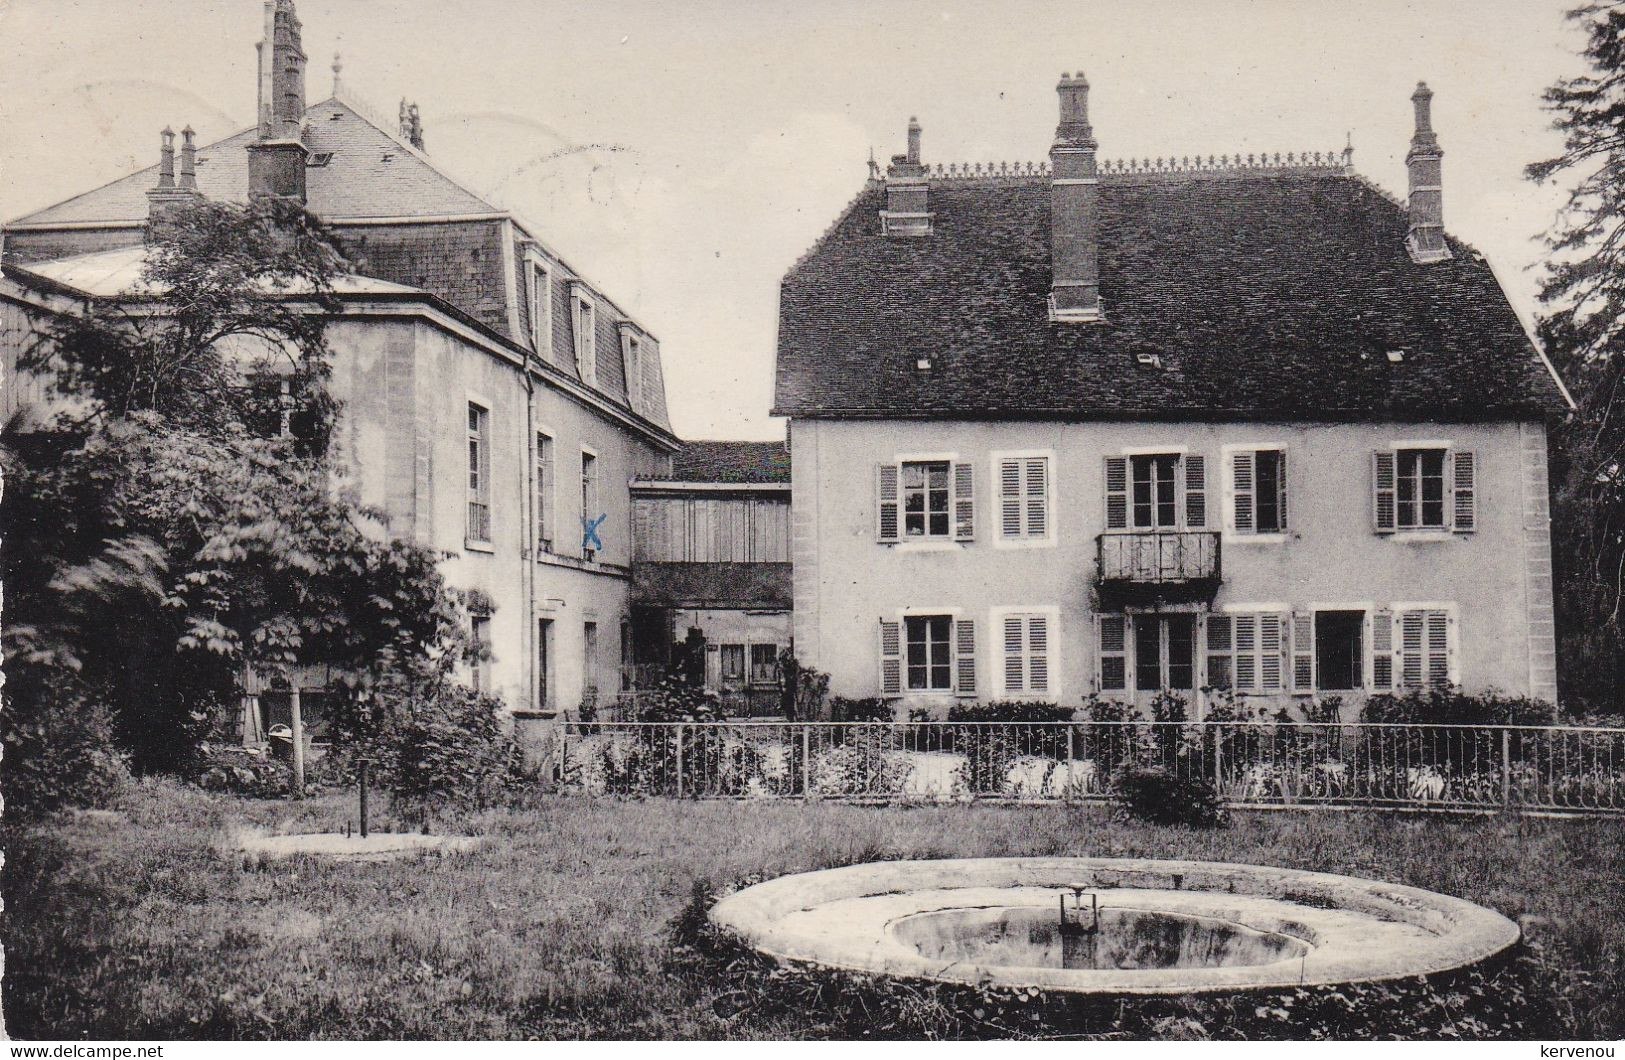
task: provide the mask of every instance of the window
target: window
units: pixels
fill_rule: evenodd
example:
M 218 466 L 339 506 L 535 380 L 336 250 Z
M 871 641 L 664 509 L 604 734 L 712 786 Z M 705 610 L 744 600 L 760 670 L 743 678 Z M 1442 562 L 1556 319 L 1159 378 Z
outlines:
M 535 442 L 535 487 L 534 510 L 536 514 L 537 549 L 541 552 L 553 552 L 555 537 L 554 487 L 555 481 L 554 452 L 554 439 L 546 433 L 537 432 Z
M 1105 458 L 1106 524 L 1108 530 L 1159 531 L 1200 528 L 1207 525 L 1205 457 L 1170 453 Z
M 628 405 L 635 411 L 642 412 L 643 352 L 642 340 L 629 325 L 622 325 L 621 331 L 622 353 L 626 392 Z
M 881 620 L 879 625 L 880 643 L 879 687 L 882 695 L 896 695 L 906 691 L 951 691 L 960 695 L 974 694 L 976 690 L 976 641 L 974 620 L 946 615 L 906 616 L 902 621 Z
M 720 648 L 720 674 L 723 681 L 737 684 L 743 682 L 745 671 L 745 644 L 722 644 Z
M 586 621 L 583 625 L 583 687 L 584 695 L 595 695 L 598 687 L 597 677 L 598 627 L 596 621 Z
M 1315 688 L 1327 690 L 1355 690 L 1363 687 L 1363 634 L 1365 615 L 1364 611 L 1319 611 L 1314 614 L 1314 646 Z
M 1441 528 L 1445 527 L 1445 451 L 1441 449 L 1408 449 L 1397 452 L 1397 473 L 1396 496 L 1397 525 L 1400 529 Z
M 1477 492 L 1476 455 L 1470 450 L 1453 450 L 1443 447 L 1419 447 L 1374 451 L 1372 466 L 1372 513 L 1375 532 L 1449 530 L 1464 534 L 1476 531 Z
M 491 539 L 489 413 L 481 405 L 470 402 L 467 407 L 468 495 L 467 538 L 473 541 L 488 543 Z
M 904 621 L 906 636 L 906 687 L 911 691 L 948 691 L 952 689 L 952 652 L 950 639 L 952 622 L 948 615 L 935 616 L 908 616 Z
M 1233 453 L 1231 460 L 1233 499 L 1233 529 L 1239 533 L 1280 533 L 1286 531 L 1286 453 L 1279 449 L 1260 449 Z
M 1287 618 L 1281 614 L 1272 612 L 1209 614 L 1206 619 L 1207 686 L 1219 688 L 1230 688 L 1240 692 L 1280 692 L 1286 690 L 1287 656 Z
M 590 385 L 596 385 L 596 315 L 591 296 L 584 287 L 577 285 L 573 298 L 573 342 L 578 372 L 582 381 Z
M 902 488 L 904 536 L 908 538 L 935 537 L 950 537 L 949 482 L 949 463 L 945 461 L 907 462 L 902 465 Z
M 750 648 L 750 683 L 755 684 L 775 684 L 779 681 L 778 662 L 778 649 L 776 644 L 752 644 Z
M 533 258 L 529 262 L 529 297 L 531 328 L 533 347 L 538 356 L 551 361 L 554 356 L 552 326 L 552 289 L 550 272 L 545 264 Z
M 547 711 L 553 709 L 552 688 L 550 680 L 553 649 L 554 623 L 552 619 L 540 619 L 539 623 L 537 645 L 537 705 L 539 710 Z
M 479 653 L 473 664 L 471 675 L 472 686 L 475 691 L 488 693 L 492 690 L 490 666 L 491 662 L 491 621 L 489 615 L 473 615 L 471 619 L 471 635 Z
M 888 543 L 903 540 L 971 540 L 974 535 L 974 468 L 973 464 L 942 459 L 882 464 L 876 468 L 877 539 Z
M 1177 527 L 1177 500 L 1175 494 L 1176 473 L 1179 459 L 1176 455 L 1134 456 L 1130 462 L 1132 477 L 1132 526 L 1137 529 Z
M 601 546 L 598 530 L 602 523 L 602 514 L 599 509 L 597 457 L 593 454 L 584 450 L 581 455 L 580 499 L 583 535 L 582 540 L 583 554 L 591 560 Z
M 1166 689 L 1189 690 L 1195 687 L 1194 660 L 1194 616 L 1187 614 L 1135 615 L 1133 623 L 1135 662 L 1134 673 L 1136 690 L 1154 691 Z
M 1027 693 L 1048 694 L 1050 690 L 1050 617 L 1046 614 L 1007 614 L 1002 617 L 1003 691 L 1009 693 Z
M 1006 540 L 1041 539 L 1048 536 L 1048 457 L 1001 458 L 998 463 L 998 478 L 1001 537 Z
M 1444 609 L 1417 609 L 1398 612 L 1398 679 L 1401 686 L 1409 688 L 1423 688 L 1452 684 L 1452 656 L 1450 640 L 1450 614 Z

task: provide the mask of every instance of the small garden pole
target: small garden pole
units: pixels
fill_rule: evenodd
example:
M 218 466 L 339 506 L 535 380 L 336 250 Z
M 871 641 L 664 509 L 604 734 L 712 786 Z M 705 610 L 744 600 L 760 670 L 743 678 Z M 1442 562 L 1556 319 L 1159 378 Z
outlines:
M 1510 780 L 1510 728 L 1503 726 L 1501 730 L 1501 803 L 1504 808 L 1510 808 L 1511 803 Z
M 301 705 L 301 693 L 297 680 L 290 683 L 290 717 L 292 736 L 292 791 L 295 798 L 302 798 L 305 792 L 304 775 L 304 730 Z
M 369 832 L 369 760 L 363 756 L 357 761 L 359 788 L 359 813 L 360 835 L 362 839 L 367 839 Z
M 1067 758 L 1067 764 L 1064 794 L 1066 801 L 1070 802 L 1074 794 L 1074 759 L 1075 729 L 1069 724 L 1066 730 Z
M 804 723 L 801 730 L 802 772 L 803 794 L 804 799 L 810 798 L 812 793 L 810 758 L 810 728 Z
M 681 798 L 683 794 L 683 752 L 684 736 L 687 725 L 683 723 L 677 723 L 676 730 L 675 770 L 676 775 L 675 782 L 676 797 Z

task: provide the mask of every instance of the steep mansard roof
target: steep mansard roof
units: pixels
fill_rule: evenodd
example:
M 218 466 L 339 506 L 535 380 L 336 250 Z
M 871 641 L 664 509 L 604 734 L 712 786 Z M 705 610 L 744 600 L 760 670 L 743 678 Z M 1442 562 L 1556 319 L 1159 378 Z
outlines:
M 717 483 L 790 483 L 790 456 L 784 442 L 724 441 L 685 441 L 683 449 L 672 455 L 672 480 Z
M 331 162 L 306 169 L 308 205 L 312 212 L 331 222 L 364 218 L 494 215 L 504 212 L 449 178 L 424 157 L 337 97 L 307 107 L 304 143 L 311 154 L 331 153 Z M 8 222 L 8 227 L 145 221 L 148 211 L 147 191 L 157 184 L 156 164 L 75 197 Z M 248 188 L 248 147 L 257 139 L 257 128 L 250 128 L 224 139 L 198 148 L 197 185 L 206 198 L 224 201 L 244 201 Z
M 1407 213 L 1396 202 L 1359 177 L 1336 170 L 1103 176 L 1100 183 L 1100 292 L 1105 322 L 1050 324 L 1045 307 L 1052 277 L 1048 178 L 931 181 L 932 232 L 920 238 L 886 237 L 876 214 L 885 207 L 885 187 L 874 181 L 782 282 L 774 414 L 811 417 L 1220 419 L 1363 420 L 1415 417 L 1463 419 L 1556 413 L 1565 407 L 1559 385 L 1531 343 L 1487 263 L 1470 247 L 1451 239 L 1452 260 L 1418 266 L 1406 252 Z
M 339 229 L 362 270 L 406 283 L 401 289 L 420 289 L 436 296 L 513 341 L 530 345 L 530 308 L 520 300 L 521 332 L 515 335 L 508 323 L 500 242 L 494 229 L 488 246 L 469 237 L 435 232 L 431 225 L 402 238 L 394 225 L 383 228 L 347 224 L 389 218 L 406 225 L 442 218 L 489 218 L 494 226 L 507 212 L 463 187 L 422 154 L 347 101 L 334 97 L 307 107 L 303 141 L 312 157 L 331 156 L 321 165 L 307 165 L 307 204 L 311 211 Z M 9 231 L 38 236 L 39 230 L 117 228 L 146 221 L 149 190 L 158 183 L 156 165 L 5 224 Z M 196 180 L 201 195 L 218 201 L 243 201 L 249 189 L 247 147 L 257 139 L 256 127 L 197 149 Z M 630 409 L 629 389 L 624 377 L 618 323 L 629 318 L 604 296 L 609 308 L 596 317 L 596 390 Z M 568 281 L 580 279 L 562 262 L 553 293 L 554 347 L 549 363 L 565 376 L 587 385 L 569 354 Z M 662 363 L 658 355 L 645 361 L 644 406 L 638 413 L 665 433 L 670 431 Z M 95 240 L 82 248 L 96 252 L 81 261 L 82 250 L 53 267 L 80 275 L 100 267 L 99 256 L 107 243 L 120 247 L 119 239 Z M 43 276 L 52 272 L 23 246 L 27 270 Z M 469 250 L 486 253 L 476 266 L 470 263 Z M 9 241 L 8 259 L 20 241 Z

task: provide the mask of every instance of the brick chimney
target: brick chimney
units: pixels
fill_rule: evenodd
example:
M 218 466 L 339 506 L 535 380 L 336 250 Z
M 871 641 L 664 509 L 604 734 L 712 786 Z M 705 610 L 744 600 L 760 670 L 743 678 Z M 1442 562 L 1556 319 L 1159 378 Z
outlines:
M 1425 82 L 1419 82 L 1412 95 L 1415 117 L 1415 128 L 1407 156 L 1409 229 L 1406 240 L 1407 249 L 1415 263 L 1424 264 L 1449 259 L 1452 255 L 1444 238 L 1442 219 L 1442 151 L 1431 125 L 1431 102 L 1433 94 Z
M 1057 86 L 1060 119 L 1050 152 L 1051 168 L 1052 285 L 1049 303 L 1050 320 L 1057 322 L 1091 322 L 1103 319 L 1099 290 L 1099 200 L 1096 151 L 1098 146 L 1088 119 L 1088 83 L 1081 70 L 1074 77 L 1063 73 Z
M 186 128 L 180 183 L 176 182 L 174 132 L 168 126 L 161 132 L 161 157 L 157 185 L 147 191 L 149 210 L 145 239 L 149 242 L 162 240 L 172 234 L 176 215 L 185 207 L 201 197 L 196 189 L 191 128 Z
M 306 148 L 301 139 L 305 104 L 305 55 L 302 50 L 301 27 L 292 0 L 264 0 L 265 36 L 259 44 L 259 124 L 257 141 L 249 146 L 249 193 L 251 198 L 281 197 L 306 202 Z
M 423 129 L 418 105 L 414 102 L 409 104 L 403 96 L 400 103 L 399 114 L 399 136 L 421 152 L 424 148 Z
M 911 117 L 908 125 L 906 154 L 894 156 L 886 171 L 887 206 L 880 213 L 884 234 L 891 236 L 907 237 L 928 235 L 931 231 L 931 215 L 928 210 L 929 183 L 921 157 L 921 128 L 916 117 Z

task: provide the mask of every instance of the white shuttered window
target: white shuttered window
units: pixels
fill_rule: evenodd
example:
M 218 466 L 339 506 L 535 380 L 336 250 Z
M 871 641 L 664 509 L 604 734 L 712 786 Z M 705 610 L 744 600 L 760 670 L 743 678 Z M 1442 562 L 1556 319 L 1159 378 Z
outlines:
M 998 622 L 1002 644 L 1002 692 L 1009 694 L 1024 693 L 1046 695 L 1051 692 L 1051 617 L 1044 613 L 1006 613 Z
M 1005 540 L 1040 539 L 1047 537 L 1049 532 L 1049 459 L 1043 456 L 1000 458 L 997 465 L 1000 535 Z

